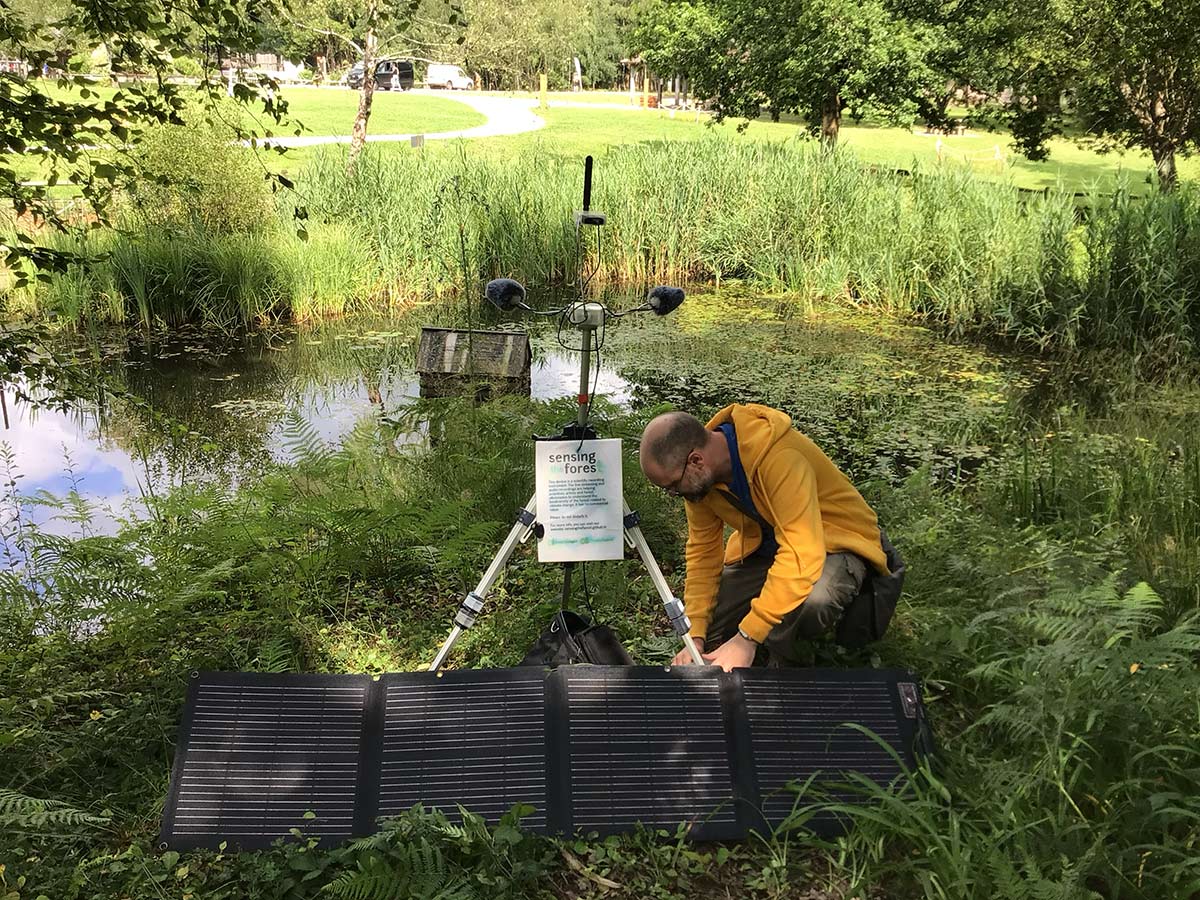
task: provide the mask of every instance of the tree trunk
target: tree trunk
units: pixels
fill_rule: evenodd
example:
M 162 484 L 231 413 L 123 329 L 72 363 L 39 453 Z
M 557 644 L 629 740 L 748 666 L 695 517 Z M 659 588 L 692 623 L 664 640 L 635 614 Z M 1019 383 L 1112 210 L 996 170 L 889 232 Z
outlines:
M 1177 176 L 1174 146 L 1168 139 L 1153 143 L 1151 149 L 1158 176 L 1160 191 L 1166 193 L 1173 191 L 1177 185 Z
M 377 17 L 377 7 L 375 1 L 371 0 L 367 10 L 367 19 L 368 25 L 363 44 L 363 76 L 357 113 L 353 123 L 347 163 L 347 176 L 353 175 L 358 157 L 365 144 L 375 85 L 375 74 L 377 39 L 375 28 Z
M 820 139 L 824 149 L 833 150 L 836 146 L 838 140 L 840 125 L 841 102 L 839 93 L 835 90 L 828 95 L 822 104 L 821 111 L 822 118 Z
M 677 74 L 673 77 L 674 99 L 674 106 L 676 109 L 680 109 L 680 94 L 681 76 Z

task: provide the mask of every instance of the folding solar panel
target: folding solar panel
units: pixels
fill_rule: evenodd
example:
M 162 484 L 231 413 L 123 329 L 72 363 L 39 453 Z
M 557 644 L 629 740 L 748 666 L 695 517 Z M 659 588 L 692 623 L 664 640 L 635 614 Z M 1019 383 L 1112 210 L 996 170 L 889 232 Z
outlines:
M 418 804 L 456 816 L 459 805 L 493 823 L 517 803 L 533 807 L 522 826 L 545 834 L 616 833 L 638 827 L 671 828 L 685 822 L 692 839 L 732 839 L 779 825 L 805 797 L 797 796 L 797 784 L 854 801 L 837 788 L 852 772 L 886 785 L 914 763 L 918 749 L 930 745 L 916 680 L 909 673 L 884 670 L 791 670 L 572 666 L 551 670 L 531 668 L 363 676 L 204 674 L 192 679 L 162 827 L 162 842 L 173 847 L 264 846 L 296 829 L 327 842 L 372 832 L 380 821 Z M 830 832 L 840 824 L 828 816 L 807 823 Z
M 295 827 L 329 842 L 343 839 L 354 833 L 358 782 L 364 768 L 362 761 L 365 701 L 372 680 L 365 676 L 268 675 L 229 673 L 212 673 L 191 680 L 182 732 L 185 737 L 177 752 L 162 830 L 174 847 L 215 846 L 221 839 L 245 848 L 266 846 Z
M 394 816 L 419 803 L 456 817 L 459 803 L 493 824 L 517 803 L 532 805 L 534 812 L 522 821 L 528 829 L 546 830 L 548 809 L 546 721 L 546 670 L 518 668 L 384 676 L 383 730 L 377 816 Z
M 559 670 L 566 687 L 567 709 L 565 734 L 569 757 L 569 831 L 608 833 L 631 830 L 635 826 L 675 828 L 680 822 L 689 822 L 692 836 L 716 839 L 741 835 L 746 829 L 738 821 L 732 770 L 728 756 L 728 729 L 721 701 L 722 679 L 720 670 L 682 667 L 676 669 L 576 666 Z
M 918 738 L 916 716 L 906 716 L 896 672 L 869 670 L 836 671 L 751 669 L 738 671 L 749 742 L 747 756 L 758 795 L 758 808 L 770 827 L 776 827 L 790 815 L 798 800 L 796 786 L 812 786 L 828 797 L 850 801 L 855 796 L 837 788 L 854 772 L 885 786 L 902 772 L 897 760 L 914 761 L 913 742 Z M 808 823 L 819 831 L 834 831 L 838 824 L 826 815 Z

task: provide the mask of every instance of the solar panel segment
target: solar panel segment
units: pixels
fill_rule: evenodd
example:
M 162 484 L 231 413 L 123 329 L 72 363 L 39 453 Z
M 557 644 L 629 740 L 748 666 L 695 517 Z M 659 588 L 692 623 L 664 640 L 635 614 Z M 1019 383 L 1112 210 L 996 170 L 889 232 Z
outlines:
M 190 685 L 162 827 L 163 846 L 256 848 L 299 831 L 329 843 L 372 832 L 381 820 L 419 804 L 456 817 L 460 805 L 493 824 L 516 803 L 533 807 L 522 827 L 542 833 L 608 834 L 643 827 L 672 829 L 685 822 L 691 839 L 734 839 L 781 824 L 800 801 L 794 785 L 807 783 L 839 797 L 837 785 L 853 772 L 887 785 L 915 762 L 917 744 L 927 744 L 927 730 L 915 678 L 896 670 L 792 670 L 570 666 L 553 670 L 526 668 L 392 674 L 383 677 L 198 673 Z M 827 817 L 808 823 L 829 832 L 840 826 Z

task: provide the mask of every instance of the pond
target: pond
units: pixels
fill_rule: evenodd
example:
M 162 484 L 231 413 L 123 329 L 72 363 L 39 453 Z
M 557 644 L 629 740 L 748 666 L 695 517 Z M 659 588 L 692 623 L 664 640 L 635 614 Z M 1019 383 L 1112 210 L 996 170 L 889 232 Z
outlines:
M 8 446 L 26 517 L 53 530 L 78 530 L 37 498 L 75 491 L 93 507 L 92 531 L 111 532 L 122 515 L 140 515 L 143 495 L 161 493 L 177 485 L 208 480 L 236 483 L 291 457 L 289 448 L 302 431 L 335 447 L 364 419 L 395 416 L 420 394 L 413 363 L 421 324 L 446 324 L 419 310 L 401 320 L 341 321 L 309 329 L 279 328 L 239 337 L 181 331 L 168 338 L 118 332 L 76 342 L 76 350 L 106 371 L 115 383 L 161 416 L 119 401 L 103 409 L 84 404 L 64 414 L 8 405 L 8 422 L 0 440 Z M 924 464 L 949 477 L 967 477 L 989 455 L 991 444 L 1021 403 L 1038 405 L 1053 370 L 1043 364 L 944 341 L 924 329 L 845 309 L 804 316 L 780 298 L 748 296 L 731 290 L 695 296 L 671 317 L 635 317 L 607 329 L 594 393 L 620 407 L 649 410 L 667 403 L 705 415 L 730 402 L 762 402 L 789 411 L 799 426 L 856 478 L 899 477 Z M 579 382 L 579 356 L 562 347 L 552 331 L 533 333 L 532 397 L 540 399 L 575 397 Z M 493 320 L 476 327 L 516 327 Z
M 396 414 L 420 395 L 419 380 L 414 368 L 414 350 L 420 328 L 409 322 L 351 320 L 309 330 L 279 329 L 239 338 L 185 331 L 166 338 L 148 339 L 139 333 L 114 333 L 73 345 L 80 355 L 93 357 L 114 382 L 184 429 L 179 432 L 143 412 L 118 403 L 103 409 L 87 403 L 68 411 L 33 410 L 7 399 L 7 421 L 0 421 L 0 440 L 12 450 L 11 472 L 23 497 L 33 501 L 27 510 L 31 519 L 56 531 L 52 508 L 37 505 L 38 495 L 64 496 L 73 489 L 94 507 L 93 530 L 113 531 L 121 514 L 138 515 L 143 494 L 156 494 L 187 481 L 218 479 L 236 481 L 291 457 L 289 436 L 303 427 L 334 447 L 364 418 Z M 579 383 L 579 356 L 558 346 L 552 335 L 535 336 L 530 393 L 536 400 L 575 396 Z M 631 403 L 630 386 L 606 364 L 596 374 L 596 394 L 620 406 Z

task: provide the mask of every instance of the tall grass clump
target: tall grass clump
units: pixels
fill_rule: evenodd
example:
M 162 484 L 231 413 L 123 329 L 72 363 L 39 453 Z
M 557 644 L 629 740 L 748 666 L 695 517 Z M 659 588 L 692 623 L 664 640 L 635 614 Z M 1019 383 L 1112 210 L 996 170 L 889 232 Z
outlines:
M 196 323 L 230 331 L 285 317 L 307 318 L 342 314 L 354 303 L 372 295 L 378 267 L 366 244 L 341 225 L 316 226 L 307 240 L 299 238 L 291 222 L 281 222 L 261 164 L 250 150 L 233 143 L 225 132 L 203 127 L 167 126 L 150 130 L 133 157 L 141 176 L 119 206 L 116 229 L 90 234 L 86 240 L 72 236 L 50 236 L 47 241 L 78 254 L 82 261 L 29 295 L 23 305 L 69 321 L 98 320 L 170 327 Z
M 417 297 L 453 294 L 461 290 L 461 260 L 465 251 L 469 267 L 482 275 L 503 272 L 543 287 L 560 283 L 574 270 L 575 244 L 571 224 L 574 166 L 522 157 L 501 163 L 447 154 L 383 154 L 367 150 L 350 179 L 346 176 L 343 152 L 334 148 L 317 154 L 302 176 L 309 213 L 312 220 L 347 223 L 373 250 L 391 292 Z
M 1118 534 L 1136 575 L 1156 585 L 1174 613 L 1200 608 L 1200 427 L 1200 409 L 1182 391 L 1167 391 L 1166 396 L 1176 398 L 1179 405 L 1130 402 L 1096 422 L 1071 409 L 1048 419 L 1039 430 L 1025 429 L 1024 438 L 996 459 L 981 483 L 981 498 L 999 515 L 1010 515 L 1029 525 L 1057 527 L 1102 544 L 1113 542 Z
M 1125 191 L 1096 203 L 1085 232 L 1089 264 L 1082 290 L 1089 330 L 1100 344 L 1124 344 L 1132 336 L 1158 356 L 1183 357 L 1193 354 L 1200 339 L 1200 193 L 1191 185 L 1186 185 L 1169 195 L 1153 194 L 1135 202 Z
M 1125 193 L 1096 202 L 1095 212 L 1081 221 L 1074 197 L 1056 191 L 1033 197 L 951 166 L 916 173 L 914 177 L 868 171 L 847 151 L 825 154 L 807 145 L 736 143 L 716 137 L 694 143 L 633 145 L 616 149 L 602 161 L 594 199 L 609 218 L 599 241 L 586 230 L 583 251 L 593 287 L 741 279 L 763 288 L 796 292 L 803 302 L 837 298 L 931 319 L 958 331 L 975 331 L 1070 347 L 1095 343 L 1179 354 L 1194 344 L 1199 309 L 1195 283 L 1200 212 L 1191 191 L 1135 204 Z M 393 290 L 422 297 L 457 290 L 452 278 L 463 255 L 479 278 L 505 274 L 550 287 L 572 280 L 578 248 L 570 221 L 581 188 L 577 165 L 527 156 L 502 161 L 450 153 L 368 154 L 354 178 L 346 178 L 340 150 L 316 156 L 303 178 L 316 216 L 351 224 L 372 247 Z
M 232 310 L 245 323 L 291 310 L 301 316 L 335 314 L 351 308 L 473 292 L 473 281 L 508 274 L 536 287 L 554 288 L 573 282 L 581 255 L 591 288 L 638 289 L 662 281 L 689 283 L 739 279 L 761 289 L 793 292 L 802 305 L 828 298 L 925 318 L 958 332 L 993 334 L 1042 345 L 1120 347 L 1170 362 L 1189 358 L 1200 328 L 1200 199 L 1189 188 L 1135 202 L 1126 191 L 1091 199 L 1090 214 L 1082 217 L 1073 197 L 1059 191 L 1031 196 L 948 165 L 906 175 L 868 170 L 847 150 L 827 154 L 804 142 L 777 144 L 737 142 L 715 136 L 697 142 L 632 144 L 614 149 L 601 163 L 593 200 L 609 217 L 601 232 L 585 228 L 580 243 L 571 222 L 582 184 L 578 164 L 526 154 L 505 160 L 458 151 L 384 152 L 368 148 L 352 177 L 346 175 L 343 149 L 318 152 L 299 178 L 301 201 L 290 195 L 272 204 L 262 173 L 249 151 L 200 132 L 164 130 L 143 148 L 145 179 L 127 205 L 120 293 L 136 318 L 175 321 L 190 304 L 168 285 L 183 284 L 191 296 L 198 291 L 195 280 L 160 277 L 174 267 L 211 271 L 221 284 L 198 297 L 209 320 L 224 320 Z M 292 244 L 296 203 L 302 202 L 315 228 L 309 245 Z M 272 264 L 253 268 L 240 252 L 258 237 Z M 63 308 L 86 309 L 76 287 L 64 287 Z M 244 296 L 236 288 L 239 270 L 247 270 Z
M 293 318 L 297 320 L 318 320 L 360 311 L 371 312 L 381 305 L 384 291 L 376 258 L 368 241 L 360 238 L 356 230 L 346 223 L 332 222 L 327 224 L 315 223 L 308 230 L 307 239 L 301 240 L 289 234 L 277 238 L 278 265 L 291 275 L 290 296 L 287 301 Z
M 0 298 L 4 312 L 33 316 L 40 315 L 64 323 L 95 323 L 116 324 L 125 321 L 125 301 L 114 282 L 112 269 L 104 263 L 104 257 L 115 240 L 112 232 L 93 230 L 82 230 L 63 233 L 53 232 L 43 235 L 42 244 L 74 258 L 64 271 L 58 272 L 47 282 L 37 282 Z
M 126 235 L 112 245 L 107 261 L 114 283 L 126 303 L 126 318 L 146 326 L 162 324 L 172 328 L 189 322 L 230 329 L 258 323 L 281 315 L 291 294 L 291 270 L 278 264 L 279 236 L 272 234 L 219 235 L 196 231 L 182 232 L 150 230 Z

